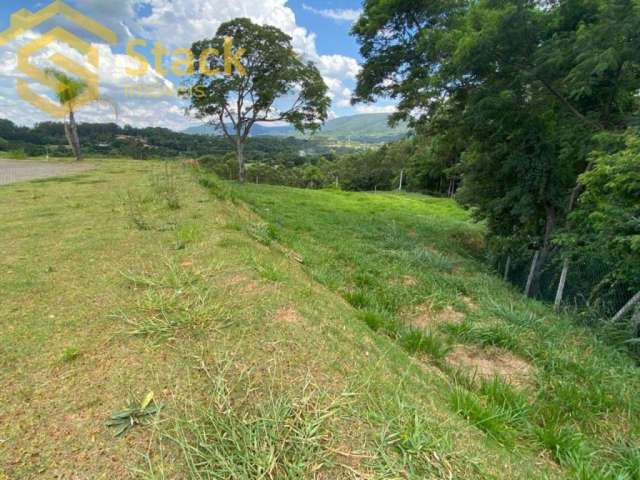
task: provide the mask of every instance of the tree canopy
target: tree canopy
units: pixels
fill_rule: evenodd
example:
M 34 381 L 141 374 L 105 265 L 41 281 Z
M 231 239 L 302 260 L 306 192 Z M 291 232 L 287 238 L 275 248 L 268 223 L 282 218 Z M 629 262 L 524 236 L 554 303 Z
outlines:
M 244 144 L 256 122 L 288 122 L 300 131 L 315 130 L 326 120 L 331 99 L 327 96 L 328 89 L 316 67 L 310 62 L 304 62 L 293 49 L 290 37 L 275 27 L 258 25 L 245 18 L 240 18 L 222 24 L 213 38 L 201 40 L 193 44 L 191 51 L 194 58 L 193 75 L 184 94 L 190 98 L 189 110 L 197 118 L 203 119 L 223 131 L 225 136 L 236 148 L 240 180 L 244 180 Z M 229 60 L 231 54 L 238 72 L 230 76 Z M 236 49 L 235 54 L 231 53 L 231 40 Z M 219 56 L 220 52 L 225 52 L 226 59 Z M 225 71 L 225 75 L 211 73 Z
M 424 158 L 462 180 L 458 199 L 473 208 L 478 218 L 486 220 L 492 237 L 519 238 L 548 254 L 558 231 L 567 225 L 568 214 L 574 209 L 576 197 L 585 189 L 577 179 L 591 168 L 592 150 L 613 153 L 623 145 L 620 138 L 637 116 L 640 84 L 640 7 L 633 0 L 558 0 L 547 2 L 528 0 L 503 0 L 417 2 L 405 0 L 365 0 L 363 14 L 353 27 L 365 61 L 358 78 L 354 102 L 367 102 L 386 95 L 399 101 L 396 119 L 409 119 L 430 137 Z

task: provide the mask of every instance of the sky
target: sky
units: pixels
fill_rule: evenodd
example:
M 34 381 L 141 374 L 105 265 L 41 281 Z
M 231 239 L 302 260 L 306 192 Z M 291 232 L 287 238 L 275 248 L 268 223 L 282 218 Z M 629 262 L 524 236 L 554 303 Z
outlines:
M 332 103 L 330 118 L 362 113 L 389 112 L 394 108 L 390 101 L 382 101 L 375 104 L 351 106 L 350 101 L 361 60 L 356 40 L 348 33 L 360 12 L 361 0 L 66 0 L 67 4 L 114 31 L 118 42 L 111 45 L 75 26 L 68 20 L 56 17 L 0 46 L 0 118 L 7 118 L 23 126 L 53 119 L 19 97 L 16 91 L 16 80 L 28 78 L 17 69 L 17 50 L 58 25 L 97 46 L 99 54 L 100 95 L 106 101 L 84 106 L 77 115 L 81 122 L 115 122 L 140 127 L 153 126 L 166 127 L 179 131 L 202 122 L 185 116 L 185 102 L 169 92 L 180 83 L 180 78 L 170 72 L 165 74 L 161 70 L 169 70 L 171 59 L 168 54 L 163 65 L 155 69 L 150 47 L 159 42 L 170 51 L 177 48 L 189 48 L 192 42 L 213 36 L 221 23 L 236 17 L 247 17 L 258 23 L 276 26 L 292 37 L 295 50 L 316 64 L 329 88 Z M 59 53 L 83 65 L 87 62 L 78 51 L 63 43 L 55 43 L 33 55 L 28 62 L 41 69 L 51 66 L 50 55 Z M 9 28 L 11 14 L 23 8 L 35 12 L 48 5 L 51 1 L 3 0 L 0 6 L 0 32 Z M 126 69 L 138 66 L 137 62 L 126 54 L 126 44 L 133 38 L 145 40 L 148 47 L 136 47 L 152 65 L 139 79 L 126 74 Z M 126 95 L 126 86 L 141 85 L 152 95 Z M 29 78 L 30 85 L 36 93 L 51 97 L 48 88 Z

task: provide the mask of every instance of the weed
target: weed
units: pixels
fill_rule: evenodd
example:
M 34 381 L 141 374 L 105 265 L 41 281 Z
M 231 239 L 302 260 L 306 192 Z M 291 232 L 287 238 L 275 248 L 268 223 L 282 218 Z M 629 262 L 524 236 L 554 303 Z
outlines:
M 451 393 L 450 398 L 453 409 L 463 417 L 470 421 L 475 426 L 484 432 L 500 444 L 510 447 L 514 445 L 515 439 L 514 431 L 508 425 L 514 423 L 513 413 L 496 404 L 484 404 L 478 396 L 462 387 L 454 387 Z
M 198 180 L 199 184 L 220 200 L 234 200 L 235 196 L 231 188 L 226 183 L 222 181 L 213 173 L 209 173 L 205 174 L 198 175 Z
M 250 261 L 253 267 L 262 279 L 272 282 L 277 283 L 284 281 L 286 278 L 285 274 L 278 269 L 272 262 L 264 261 L 259 261 L 256 257 L 252 257 Z
M 61 356 L 61 361 L 65 363 L 69 363 L 72 362 L 77 359 L 82 355 L 82 352 L 78 349 L 74 347 L 68 347 L 63 350 L 63 352 Z
M 409 262 L 417 266 L 426 267 L 447 272 L 451 271 L 454 266 L 451 260 L 446 256 L 438 252 L 435 252 L 421 247 L 417 247 L 412 250 L 405 252 L 405 256 Z
M 397 342 L 408 352 L 412 354 L 419 353 L 427 353 L 433 360 L 438 361 L 442 360 L 448 354 L 451 349 L 451 345 L 442 338 L 432 333 L 410 327 L 408 327 L 399 332 Z
M 123 435 L 130 429 L 137 425 L 143 425 L 147 423 L 151 417 L 159 413 L 161 408 L 160 406 L 155 404 L 153 400 L 154 394 L 151 392 L 140 402 L 134 399 L 129 402 L 129 406 L 125 409 L 121 411 L 113 413 L 110 418 L 106 423 L 106 427 L 115 428 L 115 437 Z
M 573 464 L 574 465 L 581 459 L 586 458 L 586 447 L 582 436 L 573 429 L 561 425 L 555 421 L 548 421 L 545 425 L 535 428 L 534 432 L 539 443 L 552 454 L 553 458 L 561 465 Z
M 451 324 L 442 327 L 451 334 L 456 336 L 461 342 L 476 344 L 482 346 L 493 346 L 513 351 L 519 351 L 518 331 L 515 327 L 502 324 L 496 324 L 484 326 L 476 326 L 466 322 L 457 325 Z
M 151 185 L 155 194 L 164 204 L 169 210 L 176 210 L 180 208 L 180 202 L 178 190 L 178 180 L 175 172 L 173 168 L 170 168 L 168 162 L 165 162 L 163 172 L 154 174 L 151 178 Z
M 208 405 L 190 405 L 190 411 L 184 417 L 176 419 L 174 431 L 169 437 L 177 446 L 187 466 L 190 478 L 207 479 L 236 478 L 241 479 L 276 478 L 285 480 L 307 478 L 330 463 L 330 454 L 327 448 L 332 440 L 329 422 L 336 412 L 335 405 L 324 401 L 308 384 L 304 387 L 300 396 L 292 397 L 271 392 L 267 398 L 255 403 L 244 403 L 232 394 L 243 380 L 242 372 L 231 385 L 226 379 L 223 370 L 212 375 L 208 373 L 211 382 Z
M 130 220 L 133 226 L 139 230 L 145 231 L 146 230 L 151 230 L 151 227 L 147 219 L 145 204 L 146 200 L 139 194 L 130 190 L 126 194 L 124 202 Z
M 612 471 L 616 473 L 617 477 L 611 474 L 611 478 L 620 478 L 632 480 L 640 480 L 640 447 L 634 445 L 627 441 L 621 441 L 613 446 L 612 457 L 613 455 Z
M 259 242 L 265 245 L 270 245 L 273 241 L 278 239 L 278 234 L 276 228 L 272 225 L 268 223 L 262 222 L 248 224 L 247 233 L 253 238 Z
M 387 313 L 370 310 L 360 310 L 357 312 L 359 319 L 366 323 L 369 328 L 374 331 L 382 331 L 388 334 L 395 334 L 395 324 L 392 318 Z
M 505 417 L 509 422 L 510 425 L 523 431 L 529 428 L 528 421 L 531 409 L 531 407 L 524 395 L 498 377 L 492 377 L 494 378 L 481 380 L 480 384 L 478 388 L 478 392 L 485 399 L 486 403 L 507 413 Z
M 184 250 L 187 246 L 196 242 L 200 239 L 201 235 L 201 227 L 197 224 L 188 224 L 180 226 L 176 230 L 176 250 Z

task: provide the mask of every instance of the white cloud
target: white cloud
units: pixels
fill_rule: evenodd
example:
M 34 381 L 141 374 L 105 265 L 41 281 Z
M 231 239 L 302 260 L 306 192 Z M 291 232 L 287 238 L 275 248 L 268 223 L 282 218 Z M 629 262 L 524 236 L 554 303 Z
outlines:
M 346 84 L 354 81 L 360 69 L 356 59 L 339 54 L 329 55 L 318 55 L 316 47 L 316 35 L 297 24 L 293 10 L 286 5 L 287 0 L 264 0 L 260 2 L 249 0 L 150 0 L 146 2 L 151 13 L 138 21 L 139 25 L 145 32 L 148 38 L 161 41 L 169 46 L 188 47 L 192 42 L 202 38 L 213 36 L 221 23 L 237 17 L 247 17 L 256 23 L 276 26 L 292 37 L 294 49 L 316 64 L 329 88 L 331 98 L 343 105 L 349 100 L 345 98 Z M 178 39 L 183 42 L 180 46 L 174 43 Z
M 397 110 L 395 105 L 356 105 L 355 110 L 359 113 L 364 113 L 362 114 L 369 113 L 393 113 Z
M 125 85 L 139 84 L 159 90 L 173 88 L 172 84 L 150 67 L 142 77 L 132 77 L 126 74 L 126 67 L 133 68 L 138 64 L 127 55 L 114 53 L 108 45 L 94 45 L 98 48 L 100 62 L 99 66 L 100 94 L 103 100 L 80 107 L 77 117 L 82 122 L 115 122 L 137 126 L 163 126 L 180 130 L 192 123 L 184 115 L 184 102 L 175 96 L 165 95 L 161 98 L 145 98 L 126 96 Z M 16 79 L 21 78 L 29 81 L 34 92 L 51 98 L 52 94 L 49 88 L 27 78 L 17 68 L 17 48 L 38 36 L 32 32 L 26 32 L 11 43 L 0 48 L 0 88 L 2 116 L 22 125 L 30 125 L 39 122 L 52 120 L 48 115 L 35 108 L 17 96 L 16 89 Z M 53 53 L 59 53 L 88 68 L 83 56 L 76 50 L 65 44 L 54 42 L 39 52 L 30 59 L 30 63 L 42 69 L 52 65 L 49 58 Z
M 130 36 L 146 39 L 150 45 L 158 41 L 168 48 L 187 48 L 196 40 L 215 35 L 220 24 L 237 17 L 247 17 L 258 23 L 276 26 L 292 37 L 293 47 L 307 59 L 315 62 L 329 87 L 330 95 L 342 115 L 350 107 L 351 91 L 360 68 L 356 59 L 341 54 L 321 55 L 317 52 L 315 34 L 297 24 L 295 14 L 285 0 L 146 0 L 70 0 L 74 6 L 117 32 L 121 47 Z M 134 67 L 138 64 L 126 55 L 114 52 L 113 48 L 106 45 L 99 45 L 101 94 L 114 100 L 120 107 L 120 123 L 129 123 L 136 126 L 151 125 L 181 129 L 196 121 L 183 117 L 184 102 L 174 96 L 144 99 L 124 96 L 124 87 L 133 83 L 168 87 L 170 83 L 151 67 L 143 77 L 135 79 L 126 74 L 126 67 Z M 29 124 L 47 119 L 45 115 L 30 107 L 24 108 L 26 104 L 15 94 L 15 78 L 20 75 L 16 68 L 14 43 L 12 48 L 0 47 L 0 94 L 3 98 L 0 102 L 4 115 L 12 115 L 17 123 Z M 78 115 L 82 121 L 112 121 L 109 107 L 102 105 L 86 106 Z M 51 51 L 56 49 L 65 55 L 80 61 L 79 53 L 63 45 L 54 45 Z M 342 19 L 353 18 L 358 11 L 338 10 L 322 10 Z M 48 53 L 43 51 L 33 61 L 40 66 L 46 64 Z
M 306 10 L 323 17 L 338 21 L 342 21 L 355 22 L 360 16 L 363 10 L 347 9 L 318 9 L 303 3 L 303 8 Z
M 355 79 L 361 68 L 357 61 L 354 58 L 337 54 L 332 55 L 323 55 L 318 57 L 316 61 L 319 69 L 326 75 L 346 79 L 356 80 Z

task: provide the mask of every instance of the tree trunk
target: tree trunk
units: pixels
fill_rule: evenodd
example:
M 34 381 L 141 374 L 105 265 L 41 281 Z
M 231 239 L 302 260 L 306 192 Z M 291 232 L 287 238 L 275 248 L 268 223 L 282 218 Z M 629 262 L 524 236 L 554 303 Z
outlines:
M 67 138 L 73 151 L 76 161 L 81 161 L 83 160 L 77 126 L 75 119 L 73 110 L 70 110 L 69 115 L 69 123 L 68 127 Z
M 238 164 L 238 178 L 239 182 L 244 183 L 246 175 L 245 174 L 244 146 L 244 144 L 239 140 L 237 140 L 236 145 L 236 156 Z
M 569 265 L 569 262 L 567 258 L 565 258 L 563 264 L 562 272 L 561 275 L 555 300 L 554 307 L 556 312 L 559 312 L 563 297 Z

